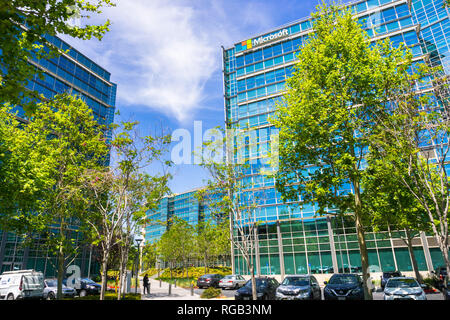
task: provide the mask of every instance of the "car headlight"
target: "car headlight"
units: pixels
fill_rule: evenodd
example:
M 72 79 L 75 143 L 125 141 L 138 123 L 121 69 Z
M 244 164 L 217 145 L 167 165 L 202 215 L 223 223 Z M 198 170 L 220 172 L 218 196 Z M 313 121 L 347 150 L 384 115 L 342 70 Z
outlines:
M 295 293 L 298 295 L 302 295 L 304 296 L 309 294 L 309 290 L 300 290 Z
M 361 291 L 361 288 L 356 288 L 352 290 L 351 293 L 352 294 L 357 294 L 361 293 L 362 289 Z
M 417 292 L 415 293 L 414 294 L 414 295 L 419 296 L 423 295 L 425 293 L 423 292 Z
M 261 297 L 264 296 L 264 293 L 257 293 L 257 297 Z
M 389 292 L 385 292 L 384 291 L 385 295 L 390 296 L 393 294 Z

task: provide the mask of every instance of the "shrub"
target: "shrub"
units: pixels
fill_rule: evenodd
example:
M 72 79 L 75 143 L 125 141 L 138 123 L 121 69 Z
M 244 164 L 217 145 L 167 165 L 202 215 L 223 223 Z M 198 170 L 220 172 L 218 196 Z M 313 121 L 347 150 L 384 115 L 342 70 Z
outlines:
M 221 290 L 217 288 L 210 287 L 203 291 L 202 295 L 201 293 L 201 298 L 205 299 L 209 299 L 216 298 L 220 296 L 221 296 Z

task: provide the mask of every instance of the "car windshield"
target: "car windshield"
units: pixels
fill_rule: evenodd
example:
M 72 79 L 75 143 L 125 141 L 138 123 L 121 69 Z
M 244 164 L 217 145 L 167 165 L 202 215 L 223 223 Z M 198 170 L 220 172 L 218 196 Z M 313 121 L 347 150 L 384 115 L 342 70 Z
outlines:
M 82 279 L 82 281 L 88 284 L 96 284 L 93 280 L 89 279 Z
M 349 284 L 353 285 L 358 284 L 358 280 L 356 276 L 348 275 L 333 275 L 329 281 L 329 284 Z
M 282 285 L 301 286 L 308 286 L 309 284 L 309 278 L 307 277 L 286 277 L 282 283 Z
M 265 279 L 255 279 L 256 285 L 257 287 L 264 286 L 267 284 L 267 280 Z M 250 279 L 246 284 L 245 286 L 248 288 L 252 288 L 252 282 Z
M 57 281 L 55 280 L 49 280 L 51 281 L 46 281 L 48 287 L 57 287 Z
M 415 279 L 390 279 L 387 283 L 386 287 L 389 288 L 410 288 L 419 287 L 419 285 Z

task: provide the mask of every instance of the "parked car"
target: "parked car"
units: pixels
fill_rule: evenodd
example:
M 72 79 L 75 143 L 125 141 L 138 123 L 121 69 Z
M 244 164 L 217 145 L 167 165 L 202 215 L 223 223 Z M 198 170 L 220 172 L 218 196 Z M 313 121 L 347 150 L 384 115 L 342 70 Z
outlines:
M 435 271 L 432 271 L 432 277 L 434 281 L 434 285 L 435 285 L 437 289 L 442 290 L 445 277 L 447 276 L 447 270 L 445 266 L 437 267 Z
M 82 278 L 78 279 L 74 279 L 72 283 L 68 283 L 67 279 L 63 279 L 63 284 L 67 286 L 67 287 L 74 288 L 78 296 L 83 297 L 89 295 L 96 295 L 100 294 L 101 289 L 101 285 L 88 278 Z
M 383 291 L 384 289 L 386 284 L 389 278 L 396 277 L 400 277 L 403 275 L 398 271 L 390 271 L 388 272 L 383 272 L 382 276 L 381 277 L 381 287 Z
M 247 281 L 240 275 L 227 275 L 219 281 L 219 287 L 224 289 L 228 288 L 233 289 L 237 289 L 243 287 L 246 283 Z
M 281 284 L 277 289 L 276 294 L 276 298 L 279 300 L 321 300 L 321 290 L 319 284 L 317 280 L 314 276 L 308 275 L 290 275 L 285 277 Z
M 219 288 L 219 282 L 223 277 L 222 275 L 218 274 L 207 274 L 198 278 L 197 283 L 198 288 L 211 287 Z
M 267 277 L 258 277 L 255 279 L 256 283 L 256 292 L 258 300 L 276 300 L 276 289 L 278 288 L 279 284 L 277 280 L 273 278 Z M 235 296 L 235 300 L 252 300 L 252 281 L 248 280 L 246 284 L 243 287 L 236 291 Z
M 44 277 L 42 272 L 38 272 L 34 270 L 19 270 L 17 271 L 12 271 L 4 272 L 0 277 L 0 300 L 34 299 L 42 299 L 43 295 L 44 285 Z
M 57 279 L 47 279 L 44 281 L 44 285 L 43 298 L 48 300 L 52 300 L 56 299 L 57 295 Z M 71 298 L 75 297 L 76 293 L 77 293 L 75 289 L 73 288 L 68 287 L 62 283 L 62 287 L 63 297 L 67 297 Z
M 384 300 L 427 300 L 426 295 L 423 289 L 426 285 L 420 285 L 415 278 L 409 277 L 393 277 L 388 280 L 385 287 L 384 292 Z
M 327 283 L 327 281 L 324 282 L 325 286 L 324 291 L 324 300 L 364 300 L 364 295 L 363 282 L 360 276 L 356 274 L 333 274 Z
M 442 291 L 445 300 L 450 300 L 450 277 L 447 275 L 444 280 Z

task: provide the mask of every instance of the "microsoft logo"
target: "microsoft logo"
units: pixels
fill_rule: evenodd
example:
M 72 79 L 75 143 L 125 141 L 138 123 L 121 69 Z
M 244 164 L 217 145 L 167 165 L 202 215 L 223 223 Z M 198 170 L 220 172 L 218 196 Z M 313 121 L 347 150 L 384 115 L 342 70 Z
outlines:
M 289 35 L 289 31 L 288 29 L 284 29 L 277 32 L 270 34 L 266 36 L 262 36 L 256 39 L 244 41 L 241 44 L 243 48 L 243 50 L 247 50 L 261 45 L 268 42 L 284 37 Z

